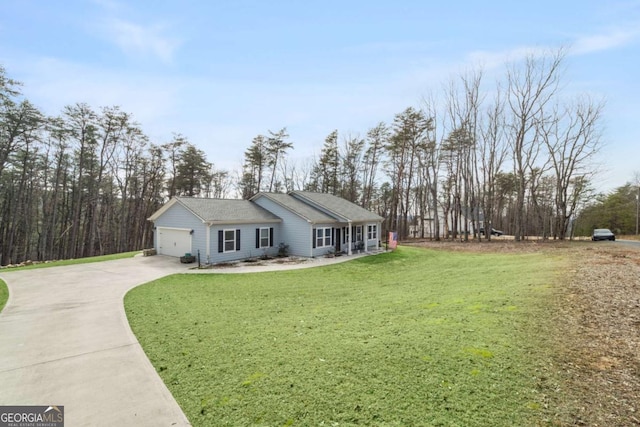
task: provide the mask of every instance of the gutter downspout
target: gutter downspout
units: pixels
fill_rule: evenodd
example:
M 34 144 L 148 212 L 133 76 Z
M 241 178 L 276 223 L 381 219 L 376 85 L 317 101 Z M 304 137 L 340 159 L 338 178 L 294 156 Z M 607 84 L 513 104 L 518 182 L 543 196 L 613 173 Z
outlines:
M 206 239 L 206 254 L 207 264 L 210 264 L 210 232 L 211 226 L 208 222 L 206 225 L 205 231 Z

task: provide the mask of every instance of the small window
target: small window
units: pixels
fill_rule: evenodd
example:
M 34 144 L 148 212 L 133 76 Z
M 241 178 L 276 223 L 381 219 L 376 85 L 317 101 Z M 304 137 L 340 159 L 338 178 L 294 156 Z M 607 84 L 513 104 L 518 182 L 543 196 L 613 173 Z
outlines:
M 368 240 L 373 240 L 377 239 L 377 224 L 372 224 L 368 225 Z
M 327 247 L 331 246 L 332 236 L 332 228 L 328 227 L 322 228 L 316 228 L 316 247 L 318 248 Z
M 224 230 L 224 252 L 231 252 L 236 251 L 236 230 L 232 229 L 233 230 Z
M 267 248 L 271 246 L 270 237 L 270 229 L 268 228 L 260 228 L 260 248 Z

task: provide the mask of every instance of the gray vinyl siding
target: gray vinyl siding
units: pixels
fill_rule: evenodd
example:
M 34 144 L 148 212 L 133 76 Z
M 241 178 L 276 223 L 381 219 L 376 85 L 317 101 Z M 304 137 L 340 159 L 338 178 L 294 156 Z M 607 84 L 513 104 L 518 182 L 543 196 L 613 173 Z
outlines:
M 203 260 L 206 253 L 206 227 L 201 220 L 188 210 L 179 204 L 175 204 L 154 221 L 154 225 L 156 229 L 154 232 L 154 246 L 159 252 L 157 234 L 157 228 L 162 227 L 189 229 L 193 230 L 192 239 L 192 255 L 196 256 L 199 248 Z
M 209 262 L 213 264 L 217 263 L 241 260 L 253 257 L 259 257 L 265 254 L 269 256 L 277 256 L 279 239 L 282 228 L 280 223 L 263 223 L 261 224 L 244 224 L 240 225 L 236 224 L 215 225 L 211 226 L 210 249 L 210 257 Z M 223 230 L 240 230 L 240 249 L 232 252 L 219 252 L 219 231 Z M 265 250 L 264 248 L 256 248 L 256 228 L 273 228 L 273 246 Z
M 292 255 L 306 257 L 312 256 L 312 242 L 311 238 L 312 230 L 312 226 L 308 221 L 293 213 L 287 209 L 267 198 L 263 196 L 255 199 L 254 202 L 271 212 L 282 219 L 282 231 L 276 239 L 276 244 L 283 243 L 289 245 L 289 254 Z

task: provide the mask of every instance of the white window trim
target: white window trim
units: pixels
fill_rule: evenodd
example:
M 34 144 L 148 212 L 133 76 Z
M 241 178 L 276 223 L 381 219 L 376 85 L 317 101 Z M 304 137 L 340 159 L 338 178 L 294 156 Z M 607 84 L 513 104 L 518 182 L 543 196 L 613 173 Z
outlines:
M 235 252 L 236 250 L 236 229 L 224 229 L 223 232 L 223 253 L 228 253 Z M 227 242 L 231 242 L 231 240 L 227 240 L 226 236 L 227 232 L 233 232 L 233 241 L 232 239 L 233 245 L 233 249 L 227 250 Z
M 270 228 L 268 227 L 260 227 L 260 232 L 259 243 L 260 249 L 263 249 L 268 248 L 272 246 L 271 243 L 270 239 L 271 237 L 270 232 Z M 265 239 L 262 234 L 264 229 L 265 231 L 266 229 L 266 239 L 267 243 L 265 247 L 263 244 L 263 239 Z
M 376 240 L 378 239 L 378 235 L 377 224 L 368 224 L 367 227 L 367 239 L 370 240 Z
M 316 230 L 316 237 L 315 235 L 316 243 L 316 248 L 322 248 L 331 247 L 332 233 L 332 227 L 317 227 Z M 318 244 L 321 239 L 322 245 Z M 326 243 L 328 239 L 328 244 Z M 328 229 L 328 235 L 327 231 Z

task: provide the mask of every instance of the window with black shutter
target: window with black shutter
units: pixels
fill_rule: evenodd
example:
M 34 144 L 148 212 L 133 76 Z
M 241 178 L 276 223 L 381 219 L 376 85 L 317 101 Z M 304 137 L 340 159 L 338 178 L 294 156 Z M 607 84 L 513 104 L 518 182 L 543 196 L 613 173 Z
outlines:
M 223 253 L 238 251 L 240 250 L 240 229 L 226 229 L 224 230 L 219 230 L 218 235 L 218 252 L 225 252 Z
M 273 246 L 272 242 L 273 234 L 273 228 L 263 227 L 256 229 L 256 248 L 267 248 Z

